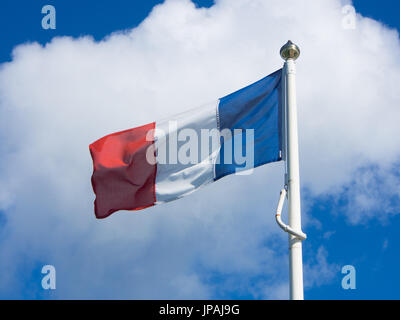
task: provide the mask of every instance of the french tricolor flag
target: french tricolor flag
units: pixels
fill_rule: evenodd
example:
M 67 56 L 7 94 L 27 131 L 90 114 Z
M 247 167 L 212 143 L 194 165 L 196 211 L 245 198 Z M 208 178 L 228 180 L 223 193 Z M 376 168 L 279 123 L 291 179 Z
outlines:
M 244 88 L 207 105 L 176 116 L 166 121 L 156 122 L 108 135 L 91 144 L 89 148 L 93 161 L 92 185 L 95 195 L 95 214 L 97 218 L 104 218 L 119 210 L 138 210 L 184 197 L 201 187 L 233 173 L 244 174 L 253 168 L 264 164 L 282 160 L 282 101 L 281 88 L 282 68 L 264 78 Z

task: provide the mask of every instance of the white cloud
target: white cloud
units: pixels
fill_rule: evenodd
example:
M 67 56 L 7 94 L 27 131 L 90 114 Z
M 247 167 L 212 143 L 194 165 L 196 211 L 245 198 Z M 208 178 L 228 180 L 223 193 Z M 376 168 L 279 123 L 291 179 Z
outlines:
M 135 29 L 113 34 L 98 43 L 87 37 L 76 39 L 66 37 L 56 38 L 44 47 L 34 43 L 21 45 L 14 50 L 12 62 L 1 65 L 0 73 L 0 208 L 7 221 L 1 232 L 0 255 L 0 293 L 21 296 L 27 277 L 20 272 L 32 271 L 38 262 L 55 265 L 57 269 L 57 297 L 82 298 L 86 297 L 155 298 L 208 298 L 240 290 L 256 297 L 280 298 L 287 285 L 278 275 L 287 246 L 285 237 L 274 223 L 273 216 L 283 178 L 281 163 L 258 168 L 252 176 L 227 177 L 187 198 L 138 213 L 118 213 L 100 222 L 94 219 L 90 181 L 92 167 L 88 144 L 108 133 L 136 126 L 166 117 L 232 92 L 281 67 L 279 49 L 289 38 L 300 45 L 302 54 L 298 61 L 298 90 L 302 183 L 314 195 L 339 192 L 355 178 L 359 168 L 372 165 L 386 171 L 398 160 L 400 147 L 398 120 L 400 115 L 397 85 L 400 80 L 400 65 L 397 58 L 400 48 L 398 34 L 375 21 L 358 16 L 356 30 L 342 29 L 342 3 L 337 0 L 317 1 L 272 1 L 221 0 L 209 9 L 197 9 L 188 1 L 172 0 L 156 7 L 145 21 Z M 267 288 L 254 287 L 251 281 L 238 284 L 229 280 L 259 276 L 278 280 L 266 283 Z M 207 273 L 221 274 L 222 283 L 219 287 L 207 280 Z M 359 188 L 359 202 L 374 208 L 363 200 L 363 188 Z M 359 218 L 370 218 L 370 210 L 364 210 Z M 379 194 L 373 194 L 372 201 L 379 202 Z
M 371 218 L 375 218 L 384 224 L 387 224 L 389 218 L 400 213 L 400 183 L 397 166 L 390 167 L 371 166 L 373 167 L 363 168 L 356 172 L 356 177 L 353 183 L 348 186 L 343 197 L 348 203 L 346 210 L 350 223 L 355 224 L 366 224 Z
M 314 259 L 313 259 L 304 265 L 304 287 L 309 288 L 315 286 L 320 286 L 330 282 L 339 273 L 340 269 L 339 265 L 332 263 L 328 263 L 328 253 L 324 246 L 320 246 L 318 249 Z

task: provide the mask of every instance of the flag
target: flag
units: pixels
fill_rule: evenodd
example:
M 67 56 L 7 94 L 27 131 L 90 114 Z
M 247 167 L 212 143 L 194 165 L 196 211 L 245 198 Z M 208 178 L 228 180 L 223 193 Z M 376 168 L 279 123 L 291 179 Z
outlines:
M 93 162 L 92 186 L 95 194 L 95 214 L 97 218 L 104 218 L 119 210 L 138 210 L 184 197 L 201 187 L 233 173 L 245 174 L 257 166 L 281 160 L 281 145 L 282 117 L 281 86 L 282 68 L 258 81 L 242 89 L 199 108 L 194 109 L 166 120 L 152 123 L 108 135 L 92 143 L 89 147 Z

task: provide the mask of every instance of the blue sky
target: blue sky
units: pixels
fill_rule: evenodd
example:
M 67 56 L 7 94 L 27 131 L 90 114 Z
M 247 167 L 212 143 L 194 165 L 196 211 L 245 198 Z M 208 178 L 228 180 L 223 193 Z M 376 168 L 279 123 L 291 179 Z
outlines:
M 381 199 L 379 192 L 373 192 L 376 200 L 391 213 L 383 216 L 379 205 L 370 207 L 367 211 L 368 220 L 352 220 L 350 209 L 358 208 L 351 205 L 352 200 L 348 195 L 356 196 L 351 190 L 359 190 L 357 180 L 367 174 L 372 177 L 372 187 L 379 190 L 382 177 L 372 161 L 368 161 L 354 171 L 350 180 L 343 182 L 340 186 L 342 192 L 314 192 L 306 184 L 302 191 L 303 198 L 307 199 L 307 229 L 308 239 L 304 243 L 304 259 L 306 264 L 314 265 L 317 252 L 322 245 L 326 253 L 332 275 L 318 283 L 318 273 L 311 286 L 306 287 L 305 299 L 399 299 L 400 295 L 397 289 L 400 285 L 400 277 L 397 271 L 400 266 L 400 243 L 397 238 L 397 231 L 400 225 L 400 215 L 397 214 L 400 204 L 398 195 L 384 192 Z M 67 1 L 19 1 L 3 0 L 0 4 L 1 19 L 0 27 L 2 31 L 0 49 L 0 63 L 12 61 L 11 52 L 15 46 L 28 42 L 38 42 L 44 45 L 57 36 L 69 36 L 75 38 L 89 34 L 96 40 L 100 40 L 111 33 L 116 31 L 135 28 L 148 16 L 154 6 L 163 1 L 106 1 L 84 2 L 75 0 Z M 251 299 L 261 297 L 242 287 L 250 286 L 257 287 L 257 283 L 268 285 L 279 276 L 273 274 L 274 279 L 269 279 L 267 274 L 254 272 L 246 276 L 239 272 L 226 270 L 191 260 L 193 267 L 202 282 L 213 288 L 212 298 L 232 299 L 237 298 Z M 8 287 L 0 288 L 0 298 L 38 298 L 42 299 L 58 297 L 54 292 L 43 292 L 40 288 L 41 266 L 47 262 L 48 251 L 40 252 L 36 255 L 32 253 L 29 257 L 18 256 L 17 272 L 21 272 L 19 290 Z M 399 3 L 391 1 L 354 0 L 354 5 L 358 13 L 379 21 L 391 28 L 400 30 Z M 46 4 L 53 4 L 57 11 L 57 30 L 42 30 L 41 25 L 41 7 Z M 348 264 L 355 266 L 357 273 L 357 290 L 342 290 L 340 267 Z M 13 246 L 13 242 L 8 239 L 5 227 L 8 221 L 5 211 L 14 209 L 0 210 L 0 241 L 10 241 L 9 245 Z M 398 181 L 398 163 L 391 163 L 389 171 L 394 181 Z M 194 1 L 197 7 L 209 7 L 213 5 L 213 1 Z M 113 292 L 105 294 L 99 293 L 98 297 L 113 297 Z M 274 245 L 275 250 L 286 250 L 286 245 L 281 241 L 284 245 L 279 249 Z M 202 201 L 200 196 L 195 195 L 194 201 Z M 64 297 L 74 297 L 70 290 Z M 64 272 L 68 267 L 55 266 Z M 287 278 L 283 269 L 282 282 Z M 89 294 L 86 296 L 95 298 L 98 296 Z M 222 92 L 216 96 L 222 96 L 227 92 Z M 8 270 L 2 270 L 4 276 Z M 18 236 L 23 237 L 23 231 Z
M 305 296 L 311 299 L 399 299 L 400 295 L 396 289 L 400 283 L 400 277 L 397 272 L 400 262 L 398 255 L 400 243 L 395 239 L 400 222 L 399 216 L 393 217 L 389 222 L 373 221 L 363 225 L 356 226 L 350 225 L 337 214 L 337 203 L 332 199 L 318 199 L 312 212 L 320 217 L 324 229 L 335 230 L 335 234 L 326 243 L 332 259 L 342 266 L 346 264 L 355 265 L 357 272 L 357 290 L 342 290 L 339 284 L 342 275 L 338 274 L 338 280 L 331 285 L 327 285 L 308 291 Z M 399 3 L 392 1 L 354 0 L 353 4 L 358 12 L 365 16 L 375 19 L 392 28 L 400 29 L 400 19 L 396 13 L 399 9 Z M 321 236 L 316 229 L 310 236 L 312 243 Z M 398 198 L 393 200 L 398 203 Z

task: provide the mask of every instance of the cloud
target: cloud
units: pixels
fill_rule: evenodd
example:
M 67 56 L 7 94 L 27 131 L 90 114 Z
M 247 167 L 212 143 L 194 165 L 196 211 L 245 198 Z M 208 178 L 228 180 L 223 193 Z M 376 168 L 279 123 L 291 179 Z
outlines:
M 298 96 L 302 185 L 310 190 L 310 195 L 339 194 L 356 180 L 357 190 L 356 206 L 363 205 L 356 222 L 370 218 L 380 193 L 370 193 L 370 185 L 359 181 L 359 169 L 372 165 L 387 178 L 399 157 L 398 120 L 400 115 L 397 85 L 400 80 L 400 65 L 397 59 L 400 47 L 398 33 L 373 20 L 357 16 L 356 30 L 342 29 L 342 1 L 328 0 L 310 5 L 309 1 L 273 1 L 221 0 L 209 9 L 196 7 L 189 1 L 171 0 L 155 7 L 151 13 L 137 28 L 114 33 L 97 43 L 89 36 L 79 38 L 59 37 L 44 46 L 34 43 L 21 44 L 14 49 L 12 61 L 0 66 L 0 214 L 5 218 L 0 234 L 0 296 L 29 297 L 43 295 L 43 291 L 30 281 L 37 264 L 54 264 L 57 270 L 56 298 L 202 298 L 229 297 L 236 293 L 254 297 L 281 298 L 288 282 L 278 272 L 285 264 L 286 237 L 275 224 L 273 214 L 283 181 L 281 162 L 257 169 L 252 176 L 228 177 L 184 199 L 136 213 L 119 213 L 103 221 L 94 220 L 92 203 L 94 199 L 90 184 L 92 165 L 87 145 L 105 134 L 152 122 L 226 95 L 280 68 L 279 49 L 289 38 L 299 44 L 302 54 L 298 61 Z M 321 262 L 330 270 L 324 255 L 320 254 Z M 312 212 L 306 212 L 305 223 L 311 218 Z M 376 187 L 379 181 L 368 180 Z M 255 285 L 255 279 L 266 286 Z
M 339 265 L 332 263 L 328 263 L 328 253 L 324 246 L 320 246 L 317 251 L 316 256 L 310 261 L 304 265 L 304 285 L 306 288 L 309 287 L 320 286 L 328 283 L 337 276 L 340 270 Z
M 346 189 L 346 192 L 340 197 L 347 202 L 347 213 L 350 223 L 355 224 L 366 224 L 370 219 L 375 218 L 384 224 L 388 224 L 388 219 L 400 212 L 400 182 L 398 173 L 398 166 L 383 167 L 374 165 L 374 166 L 360 168 L 356 173 L 357 177 Z

